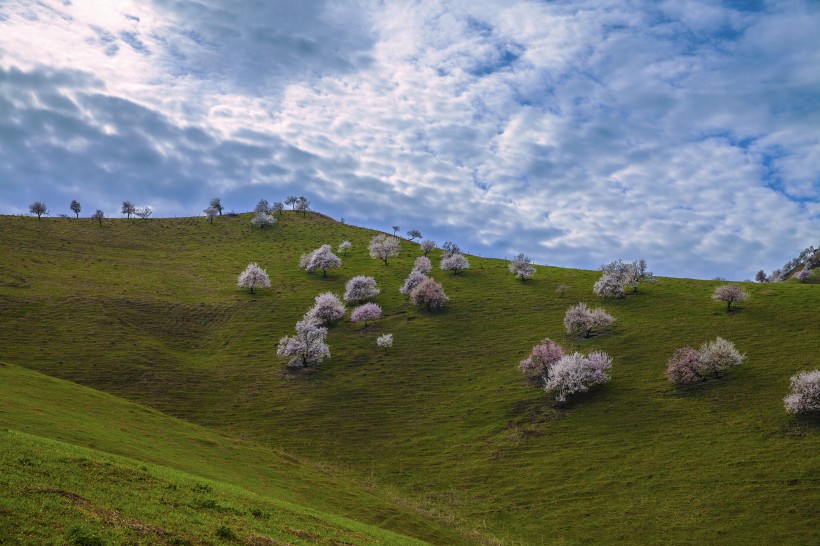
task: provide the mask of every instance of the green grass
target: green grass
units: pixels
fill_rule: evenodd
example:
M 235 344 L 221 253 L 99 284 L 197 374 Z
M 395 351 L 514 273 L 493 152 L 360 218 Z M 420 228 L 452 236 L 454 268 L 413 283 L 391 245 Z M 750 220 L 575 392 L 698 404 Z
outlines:
M 4 470 L 0 483 L 4 493 L 0 499 L 0 544 L 43 544 L 62 539 L 63 543 L 82 545 L 111 544 L 264 544 L 424 544 L 418 541 L 350 520 L 255 494 L 228 484 L 207 480 L 175 470 L 31 435 L 0 429 L 0 464 Z
M 433 542 L 460 542 L 464 540 L 458 533 L 419 514 L 394 494 L 354 481 L 329 465 L 312 464 L 277 451 L 223 435 L 107 394 L 33 371 L 0 362 L 0 384 L 2 388 L 0 407 L 0 426 L 16 428 L 39 436 L 30 439 L 55 448 L 51 458 L 61 460 L 69 445 L 90 447 L 97 451 L 87 456 L 97 459 L 104 452 L 137 461 L 173 473 L 171 469 L 217 483 L 228 484 L 246 496 L 297 508 L 303 506 L 326 511 L 320 516 L 326 520 L 328 512 L 370 522 L 375 526 L 386 524 Z M 66 490 L 85 497 L 96 492 L 107 498 L 119 495 L 122 483 L 94 478 L 72 459 L 62 469 L 39 472 L 43 488 Z M 29 454 L 19 454 L 20 435 L 0 435 L 0 449 L 11 451 L 8 460 L 30 460 Z M 49 521 L 35 517 L 29 527 L 48 529 Z M 18 482 L 24 484 L 33 478 L 25 473 L 30 465 L 23 465 Z M 29 514 L 18 510 L 13 519 L 27 522 Z M 183 529 L 187 520 L 184 513 L 179 518 Z M 133 501 L 139 505 L 139 492 L 135 490 Z M 370 528 L 370 536 L 382 530 Z M 63 485 L 68 478 L 72 487 Z M 151 506 L 155 501 L 145 500 Z
M 809 543 L 816 539 L 820 484 L 818 419 L 788 417 L 781 404 L 793 372 L 817 367 L 819 292 L 816 284 L 747 285 L 752 297 L 731 315 L 709 297 L 717 282 L 664 278 L 621 301 L 600 301 L 591 292 L 598 273 L 541 266 L 533 280 L 522 284 L 509 274 L 503 261 L 471 257 L 471 270 L 457 276 L 434 271 L 452 301 L 445 312 L 430 315 L 411 307 L 398 291 L 418 252 L 417 244 L 403 242 L 404 253 L 386 265 L 367 256 L 366 245 L 373 232 L 340 224 L 318 214 L 302 217 L 290 212 L 272 229 L 252 230 L 248 216 L 218 219 L 212 226 L 202 219 L 108 221 L 101 227 L 89 221 L 0 217 L 0 348 L 3 360 L 147 405 L 231 438 L 261 444 L 303 460 L 326 463 L 349 479 L 406 505 L 409 510 L 381 520 L 368 510 L 365 497 L 351 518 L 436 542 L 499 540 L 506 543 Z M 346 280 L 356 274 L 374 275 L 383 291 L 377 299 L 387 316 L 367 329 L 345 321 L 331 329 L 328 339 L 333 357 L 313 372 L 291 373 L 275 355 L 276 344 L 323 290 L 342 292 Z M 568 349 L 607 351 L 614 359 L 612 381 L 556 410 L 551 399 L 517 372 L 516 365 L 536 342 L 548 335 Z M 678 346 L 700 344 L 719 335 L 733 341 L 748 357 L 744 365 L 720 380 L 680 390 L 667 384 L 664 364 Z M 603 306 L 618 319 L 613 331 L 586 340 L 566 337 L 561 324 L 566 307 L 579 301 Z M 355 247 L 326 278 L 298 270 L 298 256 L 325 243 L 335 246 L 347 238 Z M 251 260 L 268 269 L 274 288 L 251 295 L 235 286 L 236 277 Z M 38 430 L 19 415 L 8 427 L 86 445 L 95 440 L 61 437 L 71 424 L 44 420 Z M 342 513 L 319 493 L 295 501 L 327 512 Z M 376 336 L 392 331 L 395 345 L 387 354 L 375 347 Z M 211 458 L 178 469 L 204 476 Z M 250 488 L 239 477 L 223 474 L 216 479 Z M 554 292 L 559 283 L 570 286 L 563 298 Z M 143 453 L 121 453 L 142 460 Z

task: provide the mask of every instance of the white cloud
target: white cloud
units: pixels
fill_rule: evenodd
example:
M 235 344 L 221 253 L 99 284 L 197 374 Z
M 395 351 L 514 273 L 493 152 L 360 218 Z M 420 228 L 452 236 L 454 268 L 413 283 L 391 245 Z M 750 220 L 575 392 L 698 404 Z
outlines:
M 319 205 L 350 220 L 383 226 L 397 223 L 454 240 L 476 253 L 510 255 L 521 250 L 546 263 L 592 267 L 610 259 L 646 257 L 658 274 L 743 277 L 760 268 L 774 269 L 817 237 L 820 190 L 820 140 L 817 136 L 820 50 L 812 46 L 820 14 L 809 2 L 776 3 L 769 12 L 740 11 L 711 3 L 527 2 L 268 3 L 253 7 L 211 1 L 158 1 L 63 5 L 26 2 L 0 8 L 0 64 L 10 76 L 0 82 L 0 97 L 23 116 L 63 110 L 62 124 L 38 131 L 9 119 L 0 129 L 3 143 L 16 138 L 17 154 L 35 153 L 34 143 L 46 141 L 77 169 L 76 177 L 56 184 L 48 172 L 64 170 L 66 165 L 46 164 L 28 180 L 40 192 L 77 192 L 88 179 L 98 197 L 114 204 L 128 192 L 172 208 L 169 213 L 195 213 L 206 196 L 221 191 L 238 199 L 264 192 L 311 194 Z M 0 187 L 0 206 L 18 211 L 34 193 Z M 28 172 L 8 155 L 2 167 L 14 180 Z M 125 169 L 130 173 L 114 187 L 104 179 Z M 22 72 L 40 82 L 19 83 Z M 115 151 L 130 140 L 128 153 Z

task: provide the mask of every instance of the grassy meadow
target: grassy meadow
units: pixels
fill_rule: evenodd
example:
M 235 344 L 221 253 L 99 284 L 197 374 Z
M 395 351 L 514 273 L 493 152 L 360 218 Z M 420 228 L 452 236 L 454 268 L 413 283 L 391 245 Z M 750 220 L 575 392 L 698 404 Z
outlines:
M 818 367 L 820 289 L 815 283 L 746 284 L 751 297 L 732 314 L 709 298 L 718 281 L 662 278 L 623 300 L 602 300 L 591 293 L 598 272 L 540 266 L 532 281 L 516 281 L 504 261 L 470 256 L 471 269 L 457 276 L 434 269 L 451 302 L 443 312 L 430 314 L 413 307 L 398 290 L 419 253 L 418 244 L 404 241 L 401 255 L 385 264 L 368 256 L 367 243 L 376 232 L 342 224 L 315 212 L 304 217 L 288 210 L 272 228 L 252 229 L 249 215 L 219 218 L 211 225 L 204 218 L 107 220 L 0 217 L 0 428 L 6 490 L 57 489 L 69 491 L 130 521 L 144 521 L 193 543 L 252 542 L 259 535 L 283 542 L 410 543 L 414 539 L 439 544 L 721 543 L 806 544 L 817 542 L 820 511 L 820 419 L 786 415 L 782 404 L 792 373 Z M 385 317 L 365 328 L 345 320 L 331 328 L 327 339 L 332 356 L 317 369 L 290 372 L 276 355 L 276 346 L 322 291 L 343 292 L 346 280 L 359 273 L 376 277 Z M 563 408 L 517 370 L 517 363 L 545 336 L 569 350 L 603 350 L 613 357 L 612 381 L 572 400 Z M 42 534 L 55 521 L 54 541 L 68 537 L 72 512 L 83 512 L 83 525 L 112 543 L 147 539 L 129 525 L 116 525 L 63 495 L 0 493 L 0 538 L 34 526 Z M 664 365 L 676 348 L 705 342 L 718 336 L 731 340 L 748 359 L 721 379 L 683 388 L 668 384 Z M 586 340 L 565 335 L 562 322 L 566 307 L 581 301 L 604 308 L 616 318 L 615 328 Z M 327 278 L 298 269 L 299 256 L 327 242 L 334 247 L 347 238 L 354 246 Z M 268 270 L 273 288 L 252 295 L 236 286 L 236 277 L 250 261 Z M 193 488 L 198 480 L 213 480 L 213 502 L 233 510 L 197 510 Z M 93 485 L 97 464 L 116 475 L 111 490 Z M 374 343 L 381 333 L 394 333 L 394 346 L 386 352 Z M 266 515 L 282 509 L 282 517 L 260 521 L 250 513 L 258 504 Z M 171 517 L 161 506 L 165 498 L 186 509 Z M 215 534 L 223 526 L 235 532 L 235 538 Z M 315 539 L 301 537 L 287 529 L 308 531 Z

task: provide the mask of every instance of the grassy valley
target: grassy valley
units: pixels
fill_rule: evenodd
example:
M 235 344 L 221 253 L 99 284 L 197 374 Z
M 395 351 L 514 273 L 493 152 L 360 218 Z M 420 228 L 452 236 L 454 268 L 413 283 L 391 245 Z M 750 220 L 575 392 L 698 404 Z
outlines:
M 542 266 L 530 282 L 514 280 L 504 261 L 470 256 L 471 269 L 457 276 L 434 270 L 451 300 L 444 312 L 429 314 L 412 306 L 398 290 L 419 252 L 417 243 L 402 242 L 402 255 L 386 264 L 368 257 L 367 243 L 376 232 L 338 223 L 316 212 L 304 216 L 288 211 L 273 228 L 252 229 L 248 215 L 218 218 L 212 225 L 202 218 L 105 221 L 0 217 L 0 428 L 5 487 L 0 497 L 0 536 L 67 537 L 75 519 L 110 542 L 135 541 L 252 542 L 263 537 L 282 542 L 566 544 L 613 542 L 650 543 L 810 543 L 815 540 L 820 502 L 820 420 L 786 415 L 782 402 L 792 373 L 817 367 L 819 290 L 816 284 L 785 283 L 745 285 L 752 297 L 731 314 L 709 296 L 718 282 L 663 278 L 623 300 L 600 300 L 591 292 L 598 272 Z M 385 317 L 366 328 L 346 320 L 329 329 L 331 357 L 316 370 L 290 371 L 276 355 L 276 346 L 322 291 L 343 292 L 346 280 L 359 273 L 376 277 Z M 572 350 L 605 350 L 614 360 L 612 381 L 556 409 L 553 399 L 517 371 L 517 363 L 545 336 Z M 698 345 L 719 335 L 733 341 L 748 359 L 723 379 L 683 388 L 668 384 L 664 364 L 678 346 Z M 617 319 L 613 329 L 587 340 L 565 335 L 562 322 L 565 308 L 580 301 L 603 307 Z M 327 242 L 335 248 L 345 238 L 354 246 L 327 278 L 298 269 L 298 256 Z M 234 284 L 247 262 L 258 262 L 270 275 L 273 288 L 251 295 Z M 375 338 L 393 332 L 396 342 L 388 352 L 376 347 Z M 134 521 L 168 531 L 167 535 L 136 530 Z

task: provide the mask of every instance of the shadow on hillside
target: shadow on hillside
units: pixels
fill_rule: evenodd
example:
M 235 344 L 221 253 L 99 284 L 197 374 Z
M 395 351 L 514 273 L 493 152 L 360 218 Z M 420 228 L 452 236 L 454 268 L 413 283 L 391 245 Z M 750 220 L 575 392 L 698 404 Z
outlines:
M 724 374 L 719 378 L 709 377 L 702 381 L 689 384 L 673 384 L 669 383 L 667 388 L 657 392 L 658 397 L 677 398 L 702 398 L 711 392 L 714 388 L 721 388 L 727 381 L 731 381 L 731 374 L 728 375 Z
M 815 412 L 811 414 L 807 414 L 791 416 L 786 424 L 783 425 L 781 432 L 784 435 L 791 438 L 803 438 L 811 434 L 817 434 L 820 430 L 820 412 Z

